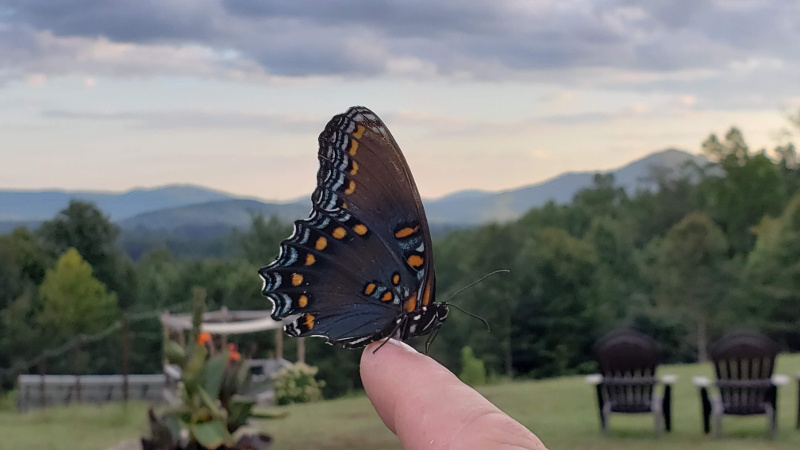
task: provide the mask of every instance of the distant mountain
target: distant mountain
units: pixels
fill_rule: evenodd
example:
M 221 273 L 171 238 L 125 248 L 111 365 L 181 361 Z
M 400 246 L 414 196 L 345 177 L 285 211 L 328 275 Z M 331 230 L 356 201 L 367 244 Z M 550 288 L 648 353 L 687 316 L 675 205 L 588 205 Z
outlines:
M 276 204 L 244 199 L 229 199 L 190 205 L 144 213 L 119 222 L 120 226 L 124 229 L 157 230 L 177 230 L 181 229 L 198 231 L 203 228 L 210 229 L 246 229 L 250 227 L 252 214 L 260 214 L 268 217 L 275 216 L 284 221 L 288 222 L 307 215 L 310 209 L 310 203 L 296 203 Z
M 42 191 L 0 190 L 0 221 L 36 221 L 49 220 L 66 207 L 72 199 L 79 199 L 94 203 L 115 221 L 126 219 L 145 212 L 219 200 L 235 198 L 231 195 L 201 187 L 186 185 L 171 185 L 152 189 L 136 189 L 122 193 L 82 191 L 74 192 L 56 190 Z
M 565 173 L 541 183 L 501 192 L 491 192 L 475 190 L 462 191 L 437 199 L 423 201 L 431 226 L 439 230 L 450 229 L 454 226 L 476 225 L 487 222 L 513 220 L 532 208 L 540 206 L 551 200 L 560 203 L 568 203 L 578 191 L 591 186 L 596 172 Z M 281 204 L 266 203 L 252 200 L 224 200 L 155 211 L 143 214 L 120 222 L 122 229 L 173 230 L 192 226 L 196 233 L 200 228 L 219 229 L 246 228 L 250 222 L 250 214 L 254 212 L 268 216 L 277 215 L 280 219 L 291 221 L 307 216 L 310 206 L 310 200 Z M 655 185 L 651 177 L 653 169 L 679 171 L 689 160 L 702 164 L 706 162 L 705 158 L 682 151 L 671 149 L 652 154 L 609 173 L 614 173 L 616 183 L 632 193 L 639 189 L 652 189 Z
M 552 200 L 557 203 L 569 203 L 577 192 L 592 185 L 596 173 L 612 173 L 615 178 L 615 183 L 631 194 L 640 189 L 652 189 L 656 187 L 652 178 L 653 170 L 680 172 L 689 160 L 701 165 L 708 162 L 704 157 L 679 150 L 669 149 L 649 155 L 610 172 L 569 172 L 540 183 L 500 192 L 474 191 L 461 191 L 438 199 L 425 201 L 426 212 L 431 223 L 474 225 L 487 222 L 513 220 L 532 208 L 541 206 Z
M 179 233 L 188 236 L 218 236 L 235 228 L 242 229 L 249 227 L 252 213 L 278 217 L 288 222 L 307 216 L 310 206 L 310 198 L 287 203 L 268 203 L 256 200 L 236 198 L 224 193 L 194 186 L 168 186 L 155 189 L 139 189 L 124 193 L 62 192 L 58 191 L 38 192 L 0 191 L 0 233 L 9 232 L 15 224 L 34 225 L 42 220 L 49 219 L 66 206 L 70 198 L 78 198 L 94 202 L 126 231 Z M 513 220 L 532 208 L 541 206 L 550 200 L 560 203 L 568 203 L 577 192 L 592 185 L 595 171 L 564 174 L 540 183 L 500 192 L 473 190 L 460 191 L 437 199 L 424 200 L 426 211 L 433 230 L 437 235 L 458 226 L 472 226 L 493 221 Z M 652 177 L 653 170 L 679 172 L 689 160 L 699 164 L 708 163 L 704 157 L 679 150 L 670 149 L 655 153 L 610 172 L 614 175 L 616 183 L 632 193 L 639 189 L 651 189 L 655 187 Z

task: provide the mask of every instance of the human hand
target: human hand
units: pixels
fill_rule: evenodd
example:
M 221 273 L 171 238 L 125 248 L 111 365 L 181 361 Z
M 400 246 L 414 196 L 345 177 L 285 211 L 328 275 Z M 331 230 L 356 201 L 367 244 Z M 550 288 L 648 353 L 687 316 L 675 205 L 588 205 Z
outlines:
M 391 338 L 379 351 L 374 352 L 382 342 L 373 343 L 366 347 L 361 358 L 361 376 L 367 395 L 386 426 L 398 436 L 405 450 L 437 449 L 460 450 L 547 450 L 540 440 L 522 425 L 504 413 L 477 392 L 460 381 L 455 375 L 432 359 L 415 351 L 412 347 Z

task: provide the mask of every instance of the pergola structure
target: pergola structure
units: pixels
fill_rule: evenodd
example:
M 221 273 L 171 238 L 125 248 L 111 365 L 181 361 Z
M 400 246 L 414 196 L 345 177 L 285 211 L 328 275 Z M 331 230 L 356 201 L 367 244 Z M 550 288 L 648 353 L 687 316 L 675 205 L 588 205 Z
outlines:
M 231 311 L 224 307 L 217 311 L 203 313 L 203 321 L 201 325 L 201 332 L 206 332 L 220 337 L 224 347 L 228 335 L 250 333 L 269 330 L 275 330 L 276 358 L 283 359 L 283 322 L 273 321 L 268 311 Z M 169 339 L 171 335 L 176 335 L 179 343 L 185 346 L 186 333 L 192 329 L 192 314 L 172 314 L 165 312 L 160 316 L 165 340 Z M 305 362 L 305 356 L 304 339 L 299 338 L 297 348 L 297 362 Z

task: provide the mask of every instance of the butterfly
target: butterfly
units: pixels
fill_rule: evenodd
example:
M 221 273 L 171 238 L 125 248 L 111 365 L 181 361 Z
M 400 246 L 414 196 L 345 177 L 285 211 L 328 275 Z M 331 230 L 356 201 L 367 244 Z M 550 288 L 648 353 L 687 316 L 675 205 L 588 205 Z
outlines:
M 382 120 L 367 107 L 351 107 L 345 113 L 332 117 L 319 137 L 317 186 L 312 195 L 311 217 L 295 221 L 293 235 L 280 243 L 280 252 L 276 260 L 258 271 L 263 283 L 262 293 L 273 302 L 272 320 L 294 319 L 283 328 L 288 335 L 297 337 L 314 336 L 326 338 L 328 343 L 354 349 L 390 337 L 406 340 L 415 336 L 430 335 L 429 342 L 448 315 L 448 304 L 435 302 L 435 278 L 431 237 L 422 201 L 408 165 L 398 145 Z

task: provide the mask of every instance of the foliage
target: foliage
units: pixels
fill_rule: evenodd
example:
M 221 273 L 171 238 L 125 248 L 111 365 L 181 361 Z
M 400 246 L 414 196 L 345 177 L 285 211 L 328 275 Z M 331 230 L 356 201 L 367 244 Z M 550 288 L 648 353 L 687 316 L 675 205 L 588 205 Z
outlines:
M 719 137 L 712 135 L 703 145 L 710 162 L 675 172 L 653 171 L 648 182 L 655 190 L 625 191 L 609 175 L 597 175 L 592 186 L 578 193 L 570 203 L 548 203 L 513 221 L 453 230 L 434 239 L 438 301 L 446 300 L 489 321 L 491 333 L 477 320 L 453 308 L 430 352 L 456 374 L 465 370 L 460 350 L 467 345 L 484 364 L 487 375 L 542 377 L 593 371 L 591 348 L 595 338 L 616 327 L 635 327 L 663 343 L 669 361 L 695 361 L 700 350 L 727 330 L 744 325 L 769 333 L 786 350 L 800 350 L 800 304 L 798 297 L 797 200 L 791 200 L 800 193 L 800 166 L 790 134 L 770 153 L 751 148 L 736 128 Z M 34 233 L 21 229 L 0 237 L 0 385 L 10 389 L 17 372 L 107 373 L 121 370 L 118 332 L 90 345 L 81 345 L 78 365 L 69 358 L 51 358 L 37 365 L 40 353 L 63 344 L 59 337 L 75 334 L 75 320 L 56 320 L 41 288 L 46 274 L 69 248 L 76 248 L 125 314 L 186 310 L 185 299 L 195 285 L 206 289 L 208 308 L 269 310 L 270 302 L 261 296 L 256 271 L 278 252 L 278 242 L 291 234 L 291 224 L 254 215 L 252 227 L 208 242 L 197 239 L 202 229 L 169 236 L 151 232 L 126 231 L 136 239 L 127 241 L 95 206 L 76 201 Z M 316 377 L 326 380 L 320 391 L 328 399 L 360 390 L 359 352 L 336 349 L 318 340 L 306 341 L 306 358 L 319 369 Z M 130 323 L 130 372 L 161 371 L 162 328 L 156 319 Z M 274 332 L 237 336 L 234 341 L 252 357 L 275 357 Z M 512 273 L 496 275 L 449 299 L 457 291 L 496 269 L 510 269 Z M 285 339 L 284 356 L 295 360 L 297 339 Z M 102 302 L 86 311 L 90 315 L 105 315 Z M 121 243 L 137 256 L 135 264 L 119 250 Z
M 466 346 L 461 349 L 461 360 L 462 368 L 458 379 L 471 386 L 478 386 L 486 383 L 486 371 L 484 362 L 477 358 L 475 356 L 472 350 L 469 346 Z
M 80 334 L 89 334 L 103 329 L 117 314 L 117 302 L 116 295 L 109 292 L 103 284 L 92 276 L 92 268 L 81 256 L 76 249 L 70 248 L 59 259 L 54 269 L 48 270 L 40 288 L 40 295 L 44 305 L 38 321 L 45 327 L 63 332 L 60 338 L 67 338 Z
M 786 344 L 791 340 L 798 344 L 797 330 L 800 329 L 800 195 L 798 193 L 778 218 L 767 218 L 755 229 L 758 238 L 755 248 L 748 258 L 746 268 L 746 278 L 753 304 L 760 307 L 748 312 L 761 318 L 763 327 L 779 337 Z
M 764 416 L 726 418 L 723 423 L 725 435 L 724 439 L 712 439 L 702 434 L 702 420 L 697 388 L 691 384 L 694 376 L 714 376 L 709 364 L 661 365 L 658 374 L 675 374 L 679 378 L 672 391 L 673 432 L 655 436 L 652 414 L 613 414 L 610 436 L 603 436 L 599 427 L 595 393 L 592 386 L 586 385 L 582 377 L 567 377 L 545 380 L 517 380 L 482 386 L 477 389 L 498 407 L 538 435 L 550 449 L 634 450 L 668 450 L 682 448 L 697 450 L 792 450 L 800 448 L 800 434 L 794 429 L 797 410 L 795 387 L 787 386 L 778 389 L 778 433 L 774 439 L 767 439 Z M 74 450 L 120 448 L 119 443 L 137 437 L 146 425 L 146 404 L 132 401 L 129 405 L 74 405 L 22 414 L 0 411 L 0 429 L 3 433 L 0 450 L 45 449 Z M 253 425 L 271 433 L 281 450 L 323 449 L 328 450 L 400 450 L 398 438 L 384 425 L 366 396 L 358 395 L 332 401 L 290 405 L 276 409 L 290 414 L 275 427 L 272 422 L 260 421 Z M 782 354 L 777 359 L 776 374 L 794 374 L 800 372 L 800 354 Z
M 112 291 L 118 295 L 120 308 L 127 309 L 135 300 L 136 282 L 133 265 L 128 257 L 118 249 L 116 242 L 120 229 L 92 203 L 74 200 L 53 219 L 42 224 L 36 232 L 44 249 L 54 256 L 61 255 L 70 248 L 75 248 L 94 270 L 94 275 Z
M 318 374 L 318 368 L 301 363 L 297 363 L 292 365 L 284 367 L 273 375 L 275 382 L 275 396 L 277 404 L 281 405 L 285 405 L 293 403 L 302 403 L 318 401 L 322 399 L 322 388 L 326 383 L 322 380 L 318 380 L 314 377 Z
M 148 450 L 166 450 L 175 448 L 194 449 L 239 449 L 260 450 L 269 447 L 271 440 L 267 435 L 236 434 L 236 430 L 246 424 L 255 402 L 238 400 L 235 396 L 245 391 L 250 381 L 249 369 L 234 345 L 216 353 L 209 333 L 200 333 L 200 326 L 205 306 L 205 292 L 201 287 L 194 290 L 194 304 L 193 325 L 188 345 L 184 347 L 174 340 L 167 340 L 164 344 L 164 354 L 170 363 L 181 368 L 181 377 L 177 390 L 179 402 L 169 406 L 158 415 L 151 409 L 148 415 L 151 434 L 150 438 L 142 439 L 143 449 Z

